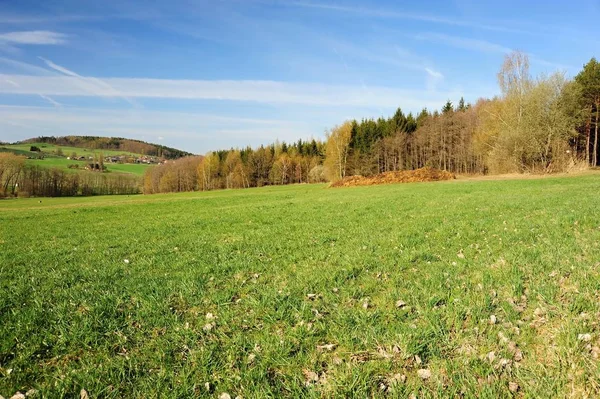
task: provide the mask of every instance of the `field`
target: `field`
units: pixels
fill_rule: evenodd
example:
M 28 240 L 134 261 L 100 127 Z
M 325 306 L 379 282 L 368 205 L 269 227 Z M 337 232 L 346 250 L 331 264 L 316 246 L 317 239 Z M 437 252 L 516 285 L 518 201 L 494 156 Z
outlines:
M 59 146 L 42 143 L 22 144 L 6 145 L 0 146 L 0 152 L 7 151 L 12 152 L 18 155 L 31 156 L 36 156 L 39 154 L 28 150 L 33 145 L 37 145 L 44 153 L 44 159 L 27 159 L 27 164 L 59 169 L 75 173 L 84 169 L 87 163 L 86 161 L 69 160 L 66 157 L 71 155 L 72 152 L 76 152 L 78 156 L 94 156 L 95 152 L 98 156 L 101 152 L 104 156 L 115 155 L 127 155 L 138 156 L 140 155 L 127 152 L 115 151 L 108 150 L 104 151 L 85 149 L 75 147 Z M 107 172 L 112 172 L 142 176 L 150 165 L 146 164 L 123 163 L 125 164 L 105 162 Z M 64 156 L 56 156 L 55 152 L 58 148 L 62 149 Z M 69 165 L 79 164 L 79 169 L 70 169 Z
M 100 150 L 66 146 L 50 144 L 48 143 L 29 143 L 25 144 L 11 144 L 3 145 L 1 146 L 10 149 L 29 152 L 31 146 L 37 146 L 42 152 L 50 154 L 55 153 L 60 147 L 65 157 L 70 156 L 74 151 L 79 156 L 85 156 L 87 157 L 102 153 L 105 156 L 114 156 L 123 155 L 140 156 L 137 154 L 125 151 L 115 150 Z
M 72 172 L 83 171 L 88 162 L 84 161 L 76 161 L 61 157 L 47 157 L 43 159 L 30 159 L 26 160 L 27 164 L 35 165 L 45 167 L 56 168 Z M 151 165 L 145 164 L 122 164 L 105 162 L 104 164 L 107 172 L 111 172 L 132 174 L 142 176 L 146 169 Z M 80 169 L 70 169 L 68 165 L 78 164 Z
M 598 210 L 599 172 L 580 176 L 519 180 L 456 181 L 331 189 L 319 184 L 171 195 L 9 200 L 0 202 L 0 392 L 6 397 L 35 388 L 43 397 L 77 397 L 84 388 L 92 398 L 219 397 L 226 391 L 232 398 L 297 397 L 514 397 L 597 397 L 600 393 L 600 275 L 600 214 Z

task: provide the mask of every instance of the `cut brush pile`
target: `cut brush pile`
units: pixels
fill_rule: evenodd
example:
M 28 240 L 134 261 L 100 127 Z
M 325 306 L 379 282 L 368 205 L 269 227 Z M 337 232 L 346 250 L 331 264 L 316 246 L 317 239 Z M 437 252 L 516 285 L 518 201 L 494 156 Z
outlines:
M 434 181 L 452 180 L 456 178 L 455 175 L 449 172 L 427 167 L 415 170 L 395 171 L 382 173 L 371 177 L 355 176 L 347 177 L 331 184 L 331 187 L 338 187 L 361 186 L 398 183 L 427 182 Z

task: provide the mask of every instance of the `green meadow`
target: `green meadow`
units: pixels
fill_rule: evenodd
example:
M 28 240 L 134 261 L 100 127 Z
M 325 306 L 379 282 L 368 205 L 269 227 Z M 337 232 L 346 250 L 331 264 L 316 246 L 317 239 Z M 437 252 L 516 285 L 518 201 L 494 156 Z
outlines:
M 88 162 L 82 161 L 70 160 L 64 157 L 47 157 L 43 159 L 27 159 L 25 163 L 32 165 L 51 168 L 55 168 L 72 172 L 83 171 Z M 146 164 L 132 164 L 128 163 L 124 164 L 104 162 L 107 172 L 125 173 L 142 176 L 150 165 Z M 80 166 L 76 169 L 69 168 L 70 165 L 77 165 Z
M 29 151 L 32 146 L 37 146 L 43 153 L 50 154 L 55 154 L 60 149 L 63 153 L 65 157 L 69 156 L 73 153 L 75 153 L 79 156 L 83 156 L 87 157 L 102 153 L 105 156 L 113 156 L 124 155 L 139 156 L 139 154 L 125 151 L 115 150 L 108 150 L 92 149 L 59 145 L 44 143 L 26 143 L 24 144 L 10 144 L 2 145 L 2 147 L 13 150 L 30 152 Z
M 322 185 L 298 185 L 227 191 L 129 196 L 3 200 L 0 207 L 0 396 L 36 389 L 40 397 L 78 397 L 84 388 L 91 398 L 218 397 L 226 398 L 305 397 L 459 397 L 480 398 L 597 397 L 600 393 L 600 214 L 598 210 L 599 172 L 579 176 L 513 180 L 470 180 L 332 189 Z
M 75 153 L 79 156 L 83 156 L 88 157 L 101 154 L 104 156 L 130 155 L 136 157 L 140 155 L 125 151 L 105 150 L 97 150 L 74 147 L 62 146 L 44 143 L 33 143 L 29 144 L 13 144 L 0 146 L 0 152 L 11 152 L 19 155 L 35 157 L 43 155 L 43 159 L 34 158 L 25 160 L 28 165 L 32 165 L 50 168 L 54 168 L 66 171 L 72 172 L 83 171 L 88 161 L 71 160 L 66 158 Z M 146 164 L 123 163 L 125 164 L 105 162 L 107 172 L 130 174 L 142 176 L 150 165 Z M 41 149 L 41 153 L 28 151 L 31 146 L 36 146 Z M 60 148 L 64 156 L 57 156 L 56 152 Z M 79 165 L 78 169 L 69 168 L 70 165 Z

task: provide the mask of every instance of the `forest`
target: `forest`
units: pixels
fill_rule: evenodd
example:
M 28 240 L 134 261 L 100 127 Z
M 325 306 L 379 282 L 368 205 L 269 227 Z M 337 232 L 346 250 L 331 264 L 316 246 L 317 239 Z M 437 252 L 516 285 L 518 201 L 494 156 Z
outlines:
M 532 77 L 529 70 L 529 60 L 526 54 L 515 52 L 506 56 L 497 76 L 500 95 L 490 99 L 482 98 L 473 104 L 468 104 L 461 98 L 454 104 L 449 100 L 440 111 L 424 109 L 416 115 L 406 114 L 399 108 L 392 117 L 346 121 L 328 131 L 325 140 L 299 141 L 293 144 L 277 143 L 257 148 L 233 149 L 208 153 L 203 157 L 188 157 L 149 169 L 144 178 L 144 193 L 150 193 L 254 187 L 295 183 L 335 181 L 354 175 L 369 176 L 389 171 L 412 170 L 427 166 L 458 174 L 553 173 L 598 166 L 600 159 L 598 152 L 598 120 L 600 116 L 600 65 L 593 57 L 573 79 L 568 79 L 562 72 Z
M 17 196 L 22 197 L 56 197 L 124 194 L 136 194 L 140 192 L 139 178 L 122 174 L 106 174 L 95 172 L 69 172 L 55 168 L 48 168 L 36 165 L 26 164 L 26 158 L 9 152 L 0 152 L 0 198 Z

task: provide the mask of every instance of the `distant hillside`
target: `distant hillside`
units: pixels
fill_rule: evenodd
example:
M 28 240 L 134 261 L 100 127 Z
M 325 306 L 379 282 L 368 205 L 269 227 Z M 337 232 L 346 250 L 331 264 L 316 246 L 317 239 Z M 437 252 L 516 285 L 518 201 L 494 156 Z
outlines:
M 106 150 L 121 151 L 159 157 L 167 159 L 176 159 L 191 155 L 191 153 L 177 149 L 157 144 L 149 143 L 142 141 L 123 138 L 113 137 L 77 136 L 50 137 L 40 136 L 42 137 L 32 138 L 18 142 L 17 144 L 40 143 L 45 143 L 64 146 L 83 148 L 94 150 Z

